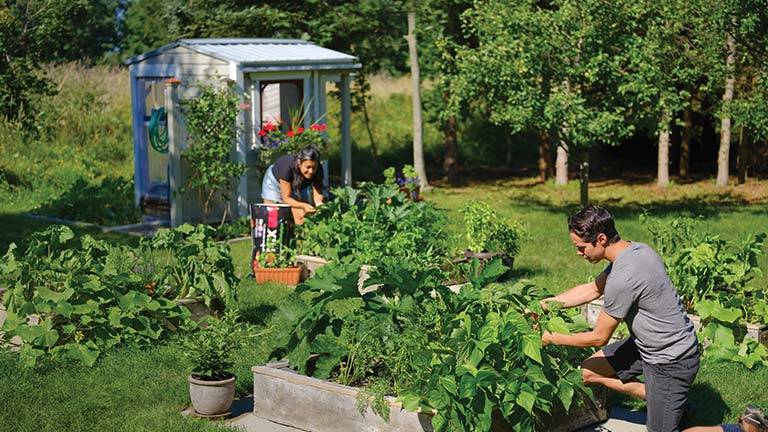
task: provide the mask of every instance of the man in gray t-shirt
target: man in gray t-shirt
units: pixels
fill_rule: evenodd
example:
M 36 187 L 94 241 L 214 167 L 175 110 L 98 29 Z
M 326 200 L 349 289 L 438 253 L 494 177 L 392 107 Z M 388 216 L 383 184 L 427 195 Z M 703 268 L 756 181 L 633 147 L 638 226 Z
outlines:
M 593 282 L 577 286 L 559 295 L 542 301 L 545 310 L 548 302 L 560 302 L 565 308 L 583 305 L 604 295 L 604 306 L 592 331 L 569 335 L 544 332 L 541 343 L 580 347 L 605 347 L 583 362 L 582 371 L 584 384 L 599 384 L 620 392 L 646 400 L 648 413 L 647 428 L 650 432 L 677 432 L 687 400 L 687 393 L 699 369 L 698 344 L 693 326 L 683 309 L 681 301 L 670 281 L 662 260 L 654 250 L 644 243 L 623 241 L 617 232 L 612 216 L 604 209 L 590 205 L 569 218 L 570 237 L 579 255 L 593 264 L 605 260 L 611 263 Z M 621 321 L 626 321 L 630 334 L 629 338 L 606 346 Z M 644 376 L 644 383 L 637 380 L 639 374 Z

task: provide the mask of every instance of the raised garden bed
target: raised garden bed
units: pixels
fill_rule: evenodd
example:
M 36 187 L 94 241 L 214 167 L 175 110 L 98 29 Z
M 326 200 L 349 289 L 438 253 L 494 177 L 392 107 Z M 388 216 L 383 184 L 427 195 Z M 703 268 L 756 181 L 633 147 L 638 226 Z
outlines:
M 390 415 L 387 422 L 368 408 L 361 413 L 358 409 L 357 399 L 361 389 L 341 385 L 298 374 L 287 367 L 287 362 L 277 362 L 263 366 L 254 366 L 252 370 L 254 375 L 254 415 L 277 423 L 315 432 L 358 431 L 394 432 L 429 432 L 433 430 L 431 423 L 431 413 L 406 411 L 394 398 L 388 398 Z M 567 416 L 556 414 L 546 422 L 543 430 L 550 432 L 571 432 L 587 426 L 606 421 L 608 417 L 608 406 L 607 393 L 602 387 L 596 392 L 597 402 L 590 400 Z M 502 420 L 494 420 L 493 431 L 498 432 L 512 431 L 511 427 Z
M 762 324 L 752 324 L 748 324 L 739 326 L 739 330 L 743 334 L 745 338 L 757 340 L 764 344 L 768 345 L 768 325 Z M 582 314 L 590 325 L 593 327 L 597 324 L 597 318 L 604 305 L 603 299 L 599 298 L 581 307 Z M 696 331 L 698 331 L 701 325 L 701 320 L 699 316 L 689 313 L 688 316 L 692 322 Z

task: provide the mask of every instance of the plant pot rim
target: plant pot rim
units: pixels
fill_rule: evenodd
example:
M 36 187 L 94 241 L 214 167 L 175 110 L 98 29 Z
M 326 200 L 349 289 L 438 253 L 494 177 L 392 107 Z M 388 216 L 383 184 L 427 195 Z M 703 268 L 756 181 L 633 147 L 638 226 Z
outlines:
M 290 267 L 256 267 L 255 270 L 258 271 L 268 271 L 295 270 L 299 270 L 302 268 L 299 266 L 292 266 Z
M 188 375 L 188 382 L 194 384 L 204 386 L 219 386 L 226 385 L 230 383 L 234 383 L 236 379 L 235 375 L 230 373 L 231 377 L 226 379 L 220 380 L 204 380 L 195 378 L 192 374 Z

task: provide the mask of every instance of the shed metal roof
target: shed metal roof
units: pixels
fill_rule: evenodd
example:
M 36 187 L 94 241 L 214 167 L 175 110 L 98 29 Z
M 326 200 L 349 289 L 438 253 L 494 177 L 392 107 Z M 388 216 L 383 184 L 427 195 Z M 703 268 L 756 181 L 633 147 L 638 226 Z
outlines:
M 234 62 L 242 66 L 299 66 L 303 68 L 315 66 L 322 66 L 326 68 L 337 65 L 340 69 L 360 69 L 357 57 L 318 46 L 310 42 L 296 39 L 180 39 L 157 49 L 131 58 L 124 61 L 126 65 L 134 64 L 163 53 L 177 47 L 182 46 L 203 54 L 226 61 Z

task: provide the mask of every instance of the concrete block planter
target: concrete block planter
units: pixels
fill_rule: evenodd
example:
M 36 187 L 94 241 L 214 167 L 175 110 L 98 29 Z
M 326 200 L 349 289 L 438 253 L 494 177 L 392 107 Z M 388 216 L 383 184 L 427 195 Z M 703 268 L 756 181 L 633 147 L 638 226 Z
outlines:
M 762 324 L 749 324 L 739 326 L 740 338 L 742 334 L 746 338 L 757 340 L 764 344 L 768 345 L 768 325 Z M 581 307 L 582 314 L 590 325 L 594 327 L 596 324 L 598 316 L 603 307 L 603 299 L 599 298 Z M 697 332 L 701 325 L 701 320 L 699 316 L 692 314 L 687 315 L 692 322 Z
M 389 399 L 390 417 L 387 423 L 369 408 L 361 414 L 357 408 L 357 396 L 361 390 L 355 388 L 332 383 L 298 374 L 284 367 L 284 362 L 271 365 L 253 367 L 254 381 L 254 415 L 284 425 L 315 432 L 361 431 L 373 432 L 420 431 L 432 432 L 430 416 L 424 413 L 413 413 L 406 410 L 393 399 Z
M 388 398 L 390 409 L 390 418 L 386 422 L 369 408 L 361 414 L 357 408 L 357 399 L 360 389 L 336 384 L 298 374 L 287 368 L 286 362 L 279 362 L 263 366 L 256 366 L 252 368 L 254 376 L 254 415 L 281 424 L 304 430 L 316 432 L 357 431 L 376 432 L 432 432 L 431 413 L 415 413 L 407 411 L 393 398 Z M 607 391 L 596 391 L 597 402 L 590 400 L 581 408 L 576 410 L 567 416 L 555 413 L 551 419 L 546 422 L 545 430 L 552 432 L 571 432 L 590 425 L 606 421 L 608 417 L 608 406 Z M 511 427 L 501 418 L 494 420 L 493 432 L 512 431 Z
M 318 256 L 302 255 L 296 255 L 296 262 L 299 266 L 303 268 L 302 277 L 302 281 L 314 275 L 316 270 L 324 265 L 328 264 L 328 261 L 323 258 Z

